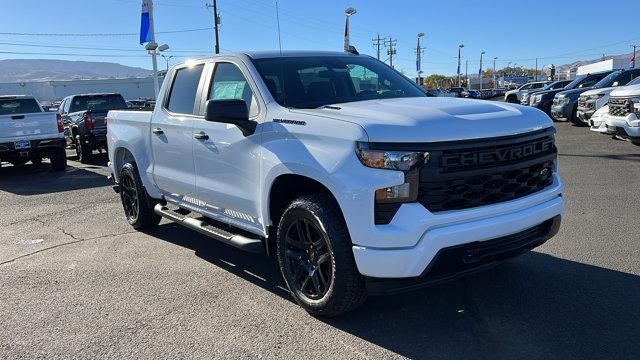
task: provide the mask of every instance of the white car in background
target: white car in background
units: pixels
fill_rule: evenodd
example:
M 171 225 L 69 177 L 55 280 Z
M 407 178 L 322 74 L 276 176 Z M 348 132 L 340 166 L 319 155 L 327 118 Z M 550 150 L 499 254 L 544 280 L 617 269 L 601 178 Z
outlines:
M 594 112 L 589 120 L 590 130 L 596 132 L 604 134 L 609 134 L 606 126 L 606 122 L 603 116 L 608 113 L 609 109 L 608 105 L 604 105 Z
M 608 112 L 602 116 L 606 124 L 607 133 L 612 134 L 630 141 L 634 144 L 640 146 L 640 84 L 634 81 L 634 84 L 617 89 L 611 92 L 608 104 Z
M 541 81 L 539 82 L 531 82 L 521 86 L 520 88 L 513 90 L 507 91 L 504 96 L 505 102 L 512 103 L 520 104 L 522 99 L 523 94 L 532 91 L 540 90 L 551 81 Z

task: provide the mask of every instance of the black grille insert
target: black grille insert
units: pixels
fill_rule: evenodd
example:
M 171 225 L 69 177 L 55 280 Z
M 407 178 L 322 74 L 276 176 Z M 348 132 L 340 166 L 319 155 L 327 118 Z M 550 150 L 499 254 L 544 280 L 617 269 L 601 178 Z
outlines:
M 613 116 L 619 116 L 624 117 L 631 113 L 633 105 L 629 99 L 623 98 L 610 98 L 608 102 L 609 108 L 609 114 Z
M 512 200 L 532 194 L 552 184 L 553 180 L 554 162 L 557 152 L 553 137 L 554 129 L 548 129 L 539 132 L 505 138 L 484 140 L 464 144 L 444 143 L 429 150 L 432 161 L 421 170 L 418 201 L 431 212 L 465 209 Z

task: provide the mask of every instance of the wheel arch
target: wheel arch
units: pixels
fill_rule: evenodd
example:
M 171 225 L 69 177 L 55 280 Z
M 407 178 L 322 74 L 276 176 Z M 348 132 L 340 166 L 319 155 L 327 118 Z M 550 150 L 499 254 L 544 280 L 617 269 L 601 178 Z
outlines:
M 114 148 L 112 160 L 113 164 L 114 178 L 119 182 L 119 175 L 120 171 L 125 164 L 129 162 L 135 162 L 137 166 L 143 185 L 149 195 L 153 198 L 160 199 L 162 196 L 156 187 L 155 184 L 149 174 L 146 170 L 149 164 L 145 164 L 145 156 L 136 156 L 135 152 L 123 143 L 118 143 Z
M 277 229 L 277 225 L 287 206 L 294 200 L 302 196 L 314 194 L 323 194 L 328 196 L 335 204 L 343 219 L 344 219 L 344 214 L 337 198 L 329 187 L 321 181 L 315 178 L 295 173 L 281 173 L 273 178 L 271 182 L 267 193 L 263 210 L 265 214 L 264 221 L 265 225 L 270 224 L 267 229 L 267 234 L 265 247 L 269 256 L 275 256 L 275 250 Z

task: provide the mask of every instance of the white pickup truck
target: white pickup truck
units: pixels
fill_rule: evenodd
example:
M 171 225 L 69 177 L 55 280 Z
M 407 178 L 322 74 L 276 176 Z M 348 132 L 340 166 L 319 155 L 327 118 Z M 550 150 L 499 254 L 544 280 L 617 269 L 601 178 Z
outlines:
M 0 162 L 8 162 L 20 167 L 30 160 L 35 166 L 41 164 L 43 158 L 49 158 L 54 171 L 61 171 L 66 168 L 67 162 L 65 150 L 64 129 L 60 120 L 55 113 L 45 112 L 41 106 L 33 96 L 16 95 L 14 96 L 0 96 Z
M 293 298 L 311 314 L 331 316 L 353 309 L 364 301 L 368 294 L 391 293 L 443 282 L 486 268 L 542 244 L 558 231 L 563 207 L 563 186 L 556 169 L 555 129 L 550 119 L 542 111 L 524 106 L 464 99 L 430 97 L 403 75 L 372 57 L 345 53 L 296 51 L 233 53 L 174 66 L 166 76 L 154 112 L 110 111 L 108 117 L 109 168 L 121 197 L 126 217 L 134 229 L 158 225 L 161 216 L 242 250 L 265 253 L 276 258 Z
M 620 137 L 630 141 L 634 144 L 640 146 L 640 83 L 635 81 L 631 84 L 612 91 L 609 98 L 608 105 L 608 112 L 602 115 L 599 123 L 591 122 L 592 131 L 599 131 L 603 133 Z M 604 130 L 602 130 L 602 123 L 604 123 Z

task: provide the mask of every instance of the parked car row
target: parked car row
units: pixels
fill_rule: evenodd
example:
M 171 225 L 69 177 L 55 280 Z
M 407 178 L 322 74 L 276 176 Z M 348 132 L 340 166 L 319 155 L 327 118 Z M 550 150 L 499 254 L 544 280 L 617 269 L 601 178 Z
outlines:
M 505 101 L 514 102 L 516 97 L 520 99 L 521 104 L 538 108 L 557 121 L 569 121 L 578 126 L 590 126 L 592 131 L 627 139 L 640 146 L 640 121 L 639 112 L 636 106 L 640 107 L 640 69 L 620 69 L 581 75 L 572 81 L 560 81 L 545 83 L 543 87 L 539 89 L 539 83 L 532 83 L 526 84 L 518 90 L 507 92 L 505 96 Z
M 450 93 L 455 94 L 454 97 L 459 97 L 477 99 L 488 99 L 498 97 L 504 95 L 506 90 L 504 89 L 484 89 L 480 90 L 474 89 L 468 89 L 464 87 L 454 87 L 447 90 Z

